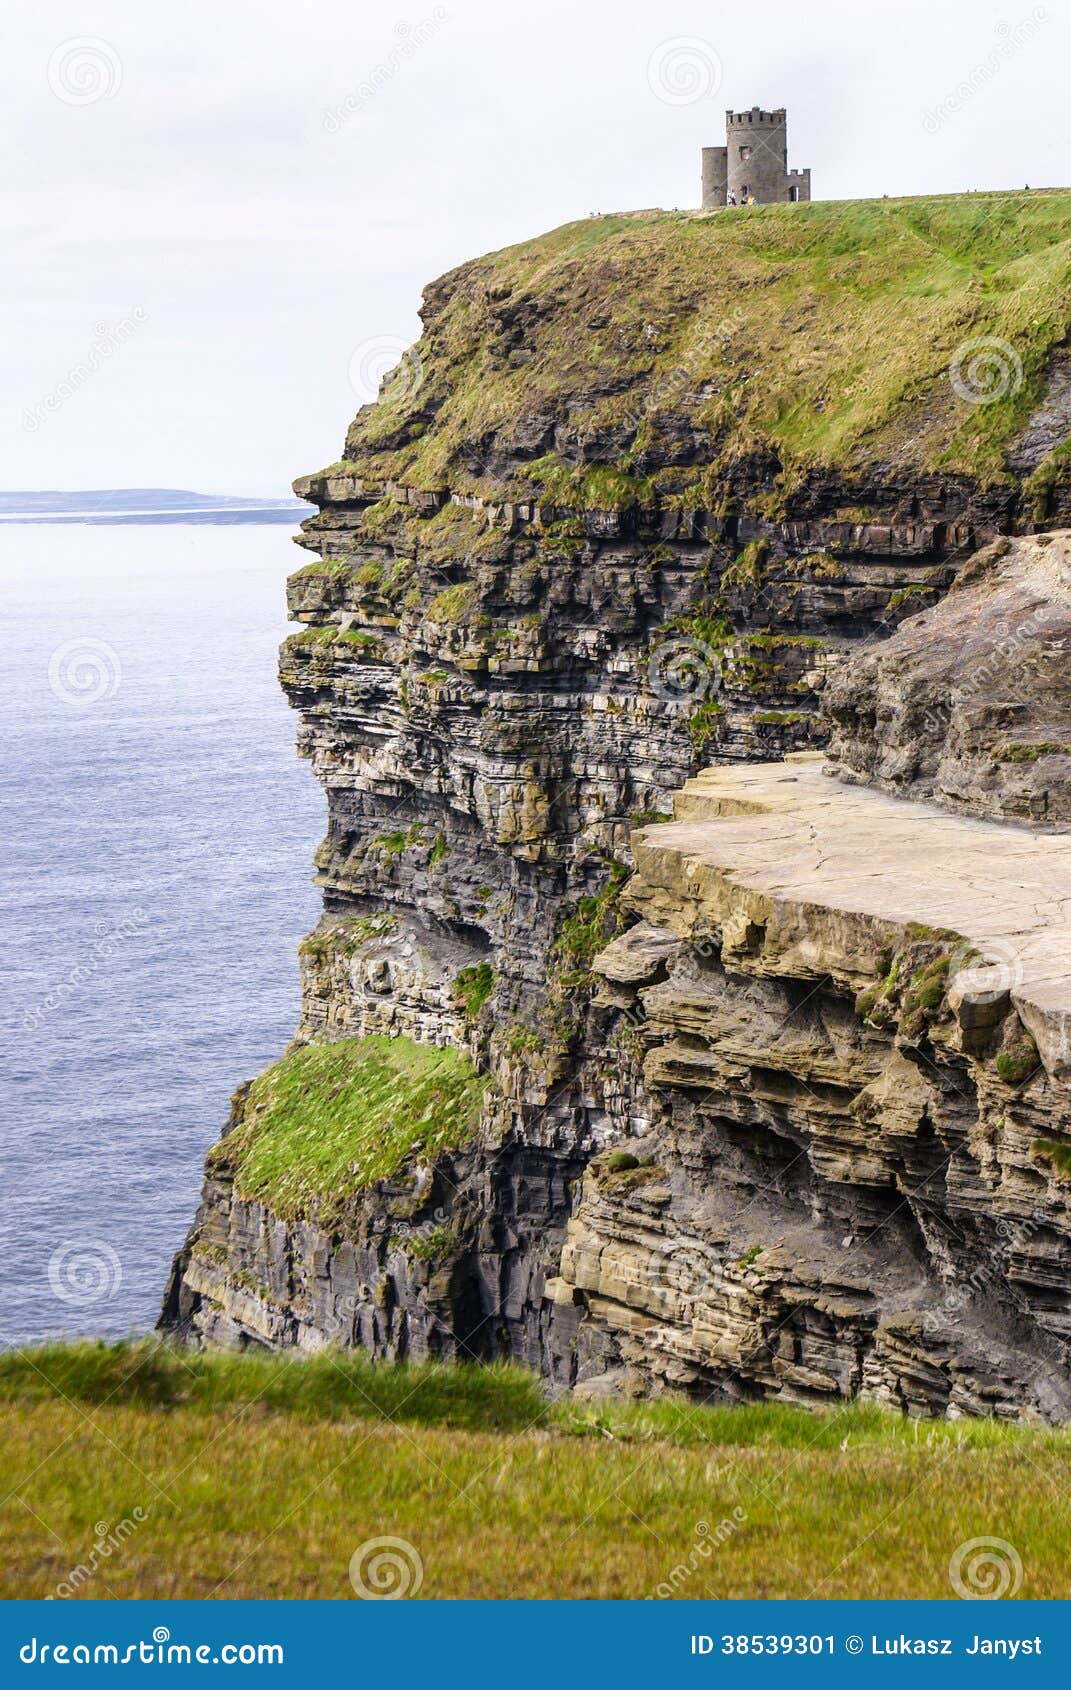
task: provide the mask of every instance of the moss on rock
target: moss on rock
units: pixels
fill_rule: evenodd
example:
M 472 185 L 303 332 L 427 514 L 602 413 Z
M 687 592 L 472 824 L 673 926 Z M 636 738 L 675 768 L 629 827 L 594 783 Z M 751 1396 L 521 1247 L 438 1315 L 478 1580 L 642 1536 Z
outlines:
M 1065 250 L 1071 234 L 1071 193 L 1054 190 L 759 207 L 745 218 L 646 212 L 585 219 L 462 266 L 428 290 L 418 352 L 421 381 L 389 384 L 376 407 L 363 407 L 349 433 L 342 469 L 384 485 L 396 481 L 430 490 L 467 485 L 490 492 L 494 480 L 484 469 L 497 441 L 510 442 L 519 414 L 545 419 L 547 444 L 560 423 L 574 441 L 620 440 L 619 467 L 606 466 L 603 453 L 533 456 L 504 495 L 523 500 L 536 492 L 580 508 L 620 509 L 655 496 L 713 510 L 728 467 L 749 453 L 772 453 L 792 477 L 818 466 L 908 465 L 914 469 L 1008 481 L 1007 451 L 1044 395 L 1053 353 L 1071 329 Z M 979 337 L 1009 344 L 1023 375 L 985 405 L 965 402 L 954 378 L 964 347 Z M 698 462 L 678 462 L 667 448 L 687 431 L 710 445 Z M 1035 473 L 1033 492 L 1042 506 L 1067 462 L 1053 459 Z M 756 380 L 746 351 L 762 348 L 762 380 Z
M 412 1157 L 429 1161 L 442 1152 L 462 1146 L 475 1130 L 487 1081 L 459 1051 L 420 1045 L 406 1037 L 375 1036 L 302 1046 L 258 1076 L 238 1102 L 236 1126 L 209 1152 L 208 1169 L 232 1175 L 236 1192 L 242 1199 L 262 1201 L 281 1219 L 316 1218 L 322 1226 L 341 1216 L 351 1198 L 378 1180 L 394 1177 Z

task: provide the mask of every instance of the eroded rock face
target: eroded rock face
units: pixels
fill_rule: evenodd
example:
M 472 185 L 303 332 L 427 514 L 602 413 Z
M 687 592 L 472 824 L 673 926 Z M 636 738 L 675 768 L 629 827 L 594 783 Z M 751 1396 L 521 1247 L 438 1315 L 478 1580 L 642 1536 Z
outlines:
M 966 932 L 965 908 L 934 913 L 930 869 L 951 859 L 944 837 L 927 849 L 896 832 L 907 812 L 889 799 L 887 897 L 897 870 L 896 909 L 869 911 L 858 888 L 883 877 L 866 822 L 858 839 L 836 819 L 824 844 L 799 815 L 760 824 L 768 860 L 783 866 L 789 842 L 813 839 L 814 884 L 710 901 L 721 872 L 657 842 L 720 817 L 762 815 L 770 791 L 717 772 L 669 792 L 692 764 L 678 715 L 646 689 L 651 637 L 617 629 L 610 680 L 593 672 L 608 650 L 604 633 L 583 671 L 577 629 L 555 615 L 529 668 L 499 666 L 471 603 L 447 657 L 415 616 L 402 632 L 337 571 L 298 576 L 291 601 L 322 616 L 371 639 L 287 644 L 281 672 L 303 715 L 301 741 L 329 791 L 331 829 L 317 859 L 328 913 L 303 948 L 303 1039 L 383 1032 L 461 1045 L 496 1075 L 499 1090 L 474 1145 L 367 1193 L 342 1229 L 283 1223 L 214 1176 L 169 1294 L 166 1319 L 205 1341 L 314 1347 L 355 1342 L 389 1357 L 508 1355 L 542 1371 L 554 1389 L 662 1391 L 738 1400 L 769 1393 L 814 1404 L 863 1391 L 918 1413 L 1067 1413 L 1068 1189 L 1037 1144 L 1056 1140 L 1067 1119 L 1060 1064 L 1005 1082 L 995 1054 L 1032 1036 L 1058 1054 L 1061 1023 L 961 970 L 941 995 L 945 1022 L 909 1030 L 857 1011 L 856 997 L 878 988 L 911 920 Z M 591 974 L 559 953 L 562 922 L 601 894 L 613 854 L 640 866 L 623 899 L 642 919 L 597 953 Z M 486 962 L 495 972 L 491 1002 L 472 1019 L 455 991 L 461 971 Z M 663 812 L 671 801 L 679 821 L 630 839 L 629 804 Z M 833 800 L 841 789 L 811 763 L 789 761 L 781 773 Z M 995 881 L 986 894 L 1005 926 L 967 937 L 1004 939 L 1021 924 Z M 619 900 L 598 938 L 628 920 Z M 740 840 L 725 839 L 728 865 L 739 862 Z M 622 1146 L 637 1166 L 609 1165 Z M 728 714 L 745 707 L 725 686 Z
M 1071 986 L 1055 965 L 1068 949 L 1071 843 L 953 819 L 932 808 L 838 789 L 814 762 L 720 771 L 691 782 L 676 804 L 683 820 L 642 831 L 627 899 L 646 919 L 595 962 L 621 1014 L 632 1016 L 644 1052 L 643 1087 L 656 1101 L 630 1167 L 601 1156 L 587 1171 L 553 1295 L 583 1302 L 577 1365 L 629 1381 L 738 1397 L 760 1390 L 812 1402 L 863 1392 L 916 1413 L 1033 1413 L 1059 1420 L 1071 1413 L 1071 1185 L 1053 1159 L 1055 1140 L 1071 1142 L 1071 1067 L 1066 1043 Z M 927 926 L 906 918 L 915 897 Z
M 1063 532 L 1016 540 L 1000 539 L 974 558 L 939 605 L 908 618 L 881 648 L 863 653 L 836 674 L 826 696 L 826 710 L 834 729 L 829 755 L 843 778 L 859 778 L 893 792 L 932 797 L 945 804 L 981 816 L 997 816 L 1049 826 L 1071 822 L 1071 535 Z
M 807 489 L 804 514 L 773 520 L 705 515 L 501 511 L 380 496 L 385 490 L 328 477 L 314 489 L 324 505 L 304 537 L 324 555 L 291 579 L 288 602 L 307 630 L 283 645 L 280 677 L 300 715 L 299 743 L 328 791 L 329 833 L 315 856 L 326 916 L 302 948 L 302 1039 L 385 1032 L 460 1045 L 496 1075 L 502 1096 L 483 1124 L 484 1151 L 436 1167 L 436 1180 L 368 1194 L 339 1239 L 307 1223 L 289 1228 L 214 1176 L 168 1297 L 166 1320 L 210 1341 L 314 1345 L 333 1335 L 395 1354 L 509 1353 L 566 1385 L 577 1380 L 580 1306 L 543 1295 L 557 1271 L 575 1186 L 593 1156 L 645 1122 L 657 1103 L 644 1092 L 630 1010 L 591 1001 L 590 953 L 626 920 L 614 885 L 629 868 L 635 819 L 660 814 L 700 760 L 778 755 L 823 738 L 817 707 L 828 673 L 899 614 L 894 598 L 912 584 L 936 594 L 946 552 L 987 534 L 991 514 L 961 487 L 931 488 L 908 521 L 893 520 L 899 493 L 885 489 L 869 523 L 840 520 L 849 492 L 831 479 Z M 474 1017 L 457 991 L 459 978 L 481 967 L 493 974 L 492 996 Z M 420 1250 L 438 1232 L 456 1241 L 441 1259 L 416 1253 Z
M 877 917 L 800 896 L 790 917 L 769 892 L 707 906 L 681 855 L 634 829 L 674 808 L 680 826 L 710 819 L 710 790 L 686 783 L 698 768 L 794 757 L 826 742 L 821 700 L 833 690 L 838 741 L 861 747 L 878 733 L 879 712 L 852 737 L 840 672 L 859 672 L 920 603 L 939 605 L 965 558 L 1038 514 L 1019 486 L 932 474 L 908 456 L 790 474 L 768 439 L 735 456 L 704 419 L 714 386 L 689 366 L 675 386 L 650 373 L 674 337 L 609 296 L 627 270 L 584 280 L 592 343 L 553 396 L 545 378 L 559 296 L 538 279 L 506 293 L 473 276 L 471 312 L 459 313 L 457 277 L 429 292 L 420 391 L 355 421 L 342 464 L 296 484 L 317 509 L 301 540 L 316 555 L 288 584 L 290 611 L 303 628 L 281 650 L 281 680 L 300 717 L 299 742 L 328 793 L 328 834 L 315 855 L 325 917 L 302 947 L 302 1041 L 385 1033 L 462 1047 L 494 1080 L 476 1138 L 426 1166 L 419 1159 L 353 1200 L 342 1219 L 286 1221 L 241 1194 L 218 1162 L 167 1292 L 162 1322 L 195 1342 L 364 1345 L 381 1356 L 506 1356 L 541 1370 L 551 1388 L 824 1402 L 866 1391 L 918 1413 L 999 1411 L 1066 1418 L 1067 1215 L 1058 1154 L 1035 1149 L 1063 1133 L 1062 1077 L 1030 1055 L 1032 1035 L 1008 995 L 935 974 L 944 941 L 908 939 L 907 922 L 935 923 L 922 908 Z M 474 392 L 474 374 L 518 370 L 540 350 L 538 396 L 477 429 L 457 395 Z M 887 986 L 889 946 L 939 990 L 940 1014 Z M 624 451 L 646 483 L 610 508 L 592 498 Z M 727 813 L 753 814 L 756 798 L 743 789 L 719 795 Z M 554 453 L 554 492 L 532 466 Z

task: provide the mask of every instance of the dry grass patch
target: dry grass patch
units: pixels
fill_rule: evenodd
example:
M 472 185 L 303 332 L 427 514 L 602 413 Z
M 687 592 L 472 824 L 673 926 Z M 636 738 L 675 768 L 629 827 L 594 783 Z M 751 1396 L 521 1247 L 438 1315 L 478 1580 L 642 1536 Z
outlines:
M 1022 1597 L 1066 1597 L 1071 1553 L 1071 1438 L 1062 1432 L 984 1424 L 923 1427 L 864 1407 L 816 1417 L 780 1406 L 700 1411 L 681 1404 L 622 1406 L 547 1405 L 527 1375 L 500 1371 L 374 1368 L 360 1357 L 182 1357 L 154 1348 L 76 1346 L 24 1358 L 4 1358 L 1 1374 L 0 1597 L 46 1597 L 90 1556 L 98 1525 L 147 1517 L 76 1593 L 94 1597 L 349 1597 L 349 1557 L 370 1537 L 402 1536 L 423 1558 L 423 1597 L 644 1597 L 666 1587 L 682 1597 L 948 1597 L 950 1555 L 968 1538 L 992 1535 L 1012 1544 L 1023 1562 Z M 493 1425 L 497 1415 L 511 1430 L 457 1429 Z

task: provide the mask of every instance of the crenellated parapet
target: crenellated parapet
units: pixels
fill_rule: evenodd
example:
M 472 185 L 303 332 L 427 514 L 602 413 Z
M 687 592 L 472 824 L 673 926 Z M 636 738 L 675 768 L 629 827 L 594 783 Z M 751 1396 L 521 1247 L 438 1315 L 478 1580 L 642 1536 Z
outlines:
M 810 170 L 788 169 L 787 116 L 785 107 L 767 110 L 756 106 L 744 111 L 726 110 L 726 146 L 704 148 L 702 158 L 702 209 L 713 209 L 728 205 L 795 203 L 811 199 Z

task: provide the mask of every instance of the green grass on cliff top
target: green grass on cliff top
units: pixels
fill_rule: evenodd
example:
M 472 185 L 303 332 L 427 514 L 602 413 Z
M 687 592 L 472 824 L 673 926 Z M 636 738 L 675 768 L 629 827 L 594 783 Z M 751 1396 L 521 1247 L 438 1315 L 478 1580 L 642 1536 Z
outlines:
M 584 220 L 466 265 L 429 289 L 427 325 L 419 346 L 421 380 L 414 382 L 410 363 L 377 405 L 359 412 L 346 442 L 346 458 L 371 476 L 394 475 L 415 485 L 492 486 L 473 463 L 496 430 L 508 444 L 521 420 L 540 414 L 567 421 L 581 459 L 601 429 L 627 426 L 635 442 L 608 472 L 626 480 L 638 451 L 635 486 L 614 485 L 617 505 L 675 491 L 698 503 L 695 466 L 644 473 L 643 447 L 658 443 L 671 412 L 711 442 L 707 478 L 755 447 L 775 447 L 790 477 L 819 464 L 853 468 L 884 462 L 998 480 L 1006 475 L 1004 455 L 1044 396 L 1051 353 L 1071 331 L 1071 190 L 1046 191 L 746 208 L 710 214 L 649 212 Z M 969 403 L 954 391 L 948 372 L 959 347 L 981 337 L 1001 342 L 985 393 L 1004 387 L 990 403 Z M 570 470 L 551 454 L 509 489 L 517 495 L 543 488 L 564 502 Z M 573 503 L 606 501 L 605 487 L 586 500 L 581 474 Z
M 153 1344 L 107 1346 L 82 1343 L 0 1356 L 0 1597 L 351 1597 L 349 1561 L 360 1546 L 382 1535 L 406 1539 L 423 1563 L 422 1597 L 953 1597 L 949 1563 L 972 1538 L 1003 1539 L 1010 1578 L 1020 1560 L 1020 1597 L 1066 1597 L 1071 1556 L 1071 1434 L 985 1422 L 921 1425 L 861 1404 L 816 1415 L 781 1405 L 715 1409 L 670 1402 L 602 1405 L 544 1401 L 532 1376 L 504 1368 L 396 1368 L 353 1355 L 188 1354 Z M 102 1524 L 123 1541 L 101 1557 Z
M 293 1219 L 315 1212 L 324 1221 L 340 1211 L 355 1192 L 396 1173 L 405 1161 L 417 1155 L 430 1159 L 465 1142 L 475 1127 L 486 1081 L 458 1051 L 416 1044 L 408 1038 L 373 1036 L 300 1047 L 253 1080 L 238 1124 L 209 1154 L 209 1166 L 232 1171 L 237 1192 L 244 1198 L 264 1200 L 280 1218 Z

